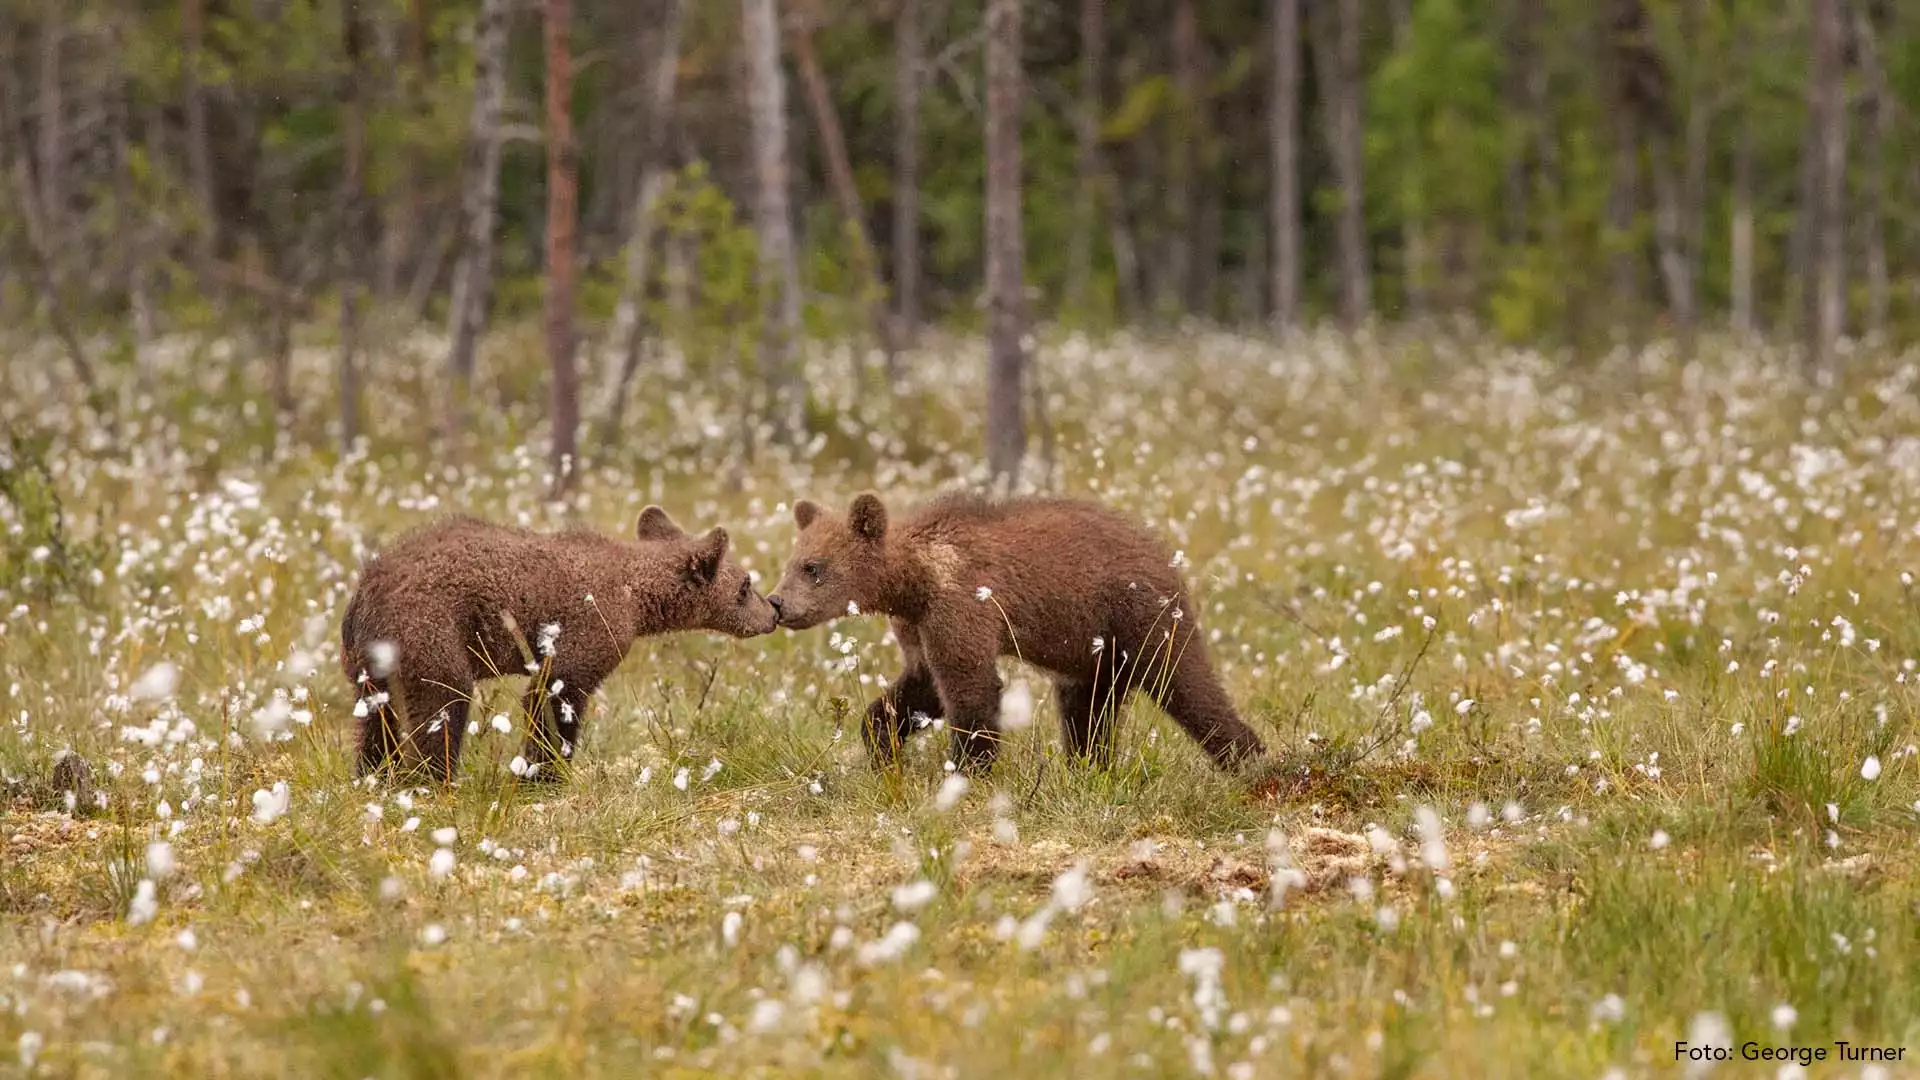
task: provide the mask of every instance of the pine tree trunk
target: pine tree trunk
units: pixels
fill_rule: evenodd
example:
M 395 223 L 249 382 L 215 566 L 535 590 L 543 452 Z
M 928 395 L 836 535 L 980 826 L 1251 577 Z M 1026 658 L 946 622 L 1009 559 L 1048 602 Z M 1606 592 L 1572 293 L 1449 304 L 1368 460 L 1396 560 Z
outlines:
M 774 0 L 743 0 L 743 32 L 748 64 L 748 102 L 752 130 L 755 182 L 755 221 L 759 244 L 759 275 L 764 324 L 761 370 L 768 384 L 774 438 L 793 445 L 805 435 L 804 398 L 796 358 L 801 322 L 801 301 L 791 205 L 785 91 L 780 67 L 778 25 Z
M 896 93 L 898 112 L 895 134 L 895 174 L 893 188 L 893 238 L 896 347 L 909 349 L 918 334 L 921 320 L 920 303 L 921 252 L 919 175 L 921 112 L 920 103 L 924 61 L 924 33 L 921 23 L 921 0 L 901 0 L 896 23 Z M 897 359 L 889 373 L 890 384 L 898 378 Z
M 1832 364 L 1835 345 L 1844 328 L 1844 239 L 1843 195 L 1845 183 L 1845 135 L 1846 113 L 1841 0 L 1813 0 L 1813 53 L 1809 100 L 1813 139 L 1805 152 L 1813 158 L 1809 233 L 1813 286 L 1809 293 L 1809 357 L 1818 369 Z
M 812 28 L 799 18 L 789 20 L 793 53 L 827 167 L 829 183 L 842 216 L 852 250 L 854 287 L 868 294 L 870 327 L 875 342 L 886 356 L 890 371 L 894 352 L 886 294 L 879 273 L 879 263 L 870 239 L 842 127 L 812 39 Z M 855 374 L 857 379 L 862 366 L 856 362 Z
M 646 127 L 639 168 L 639 184 L 631 211 L 625 262 L 625 282 L 615 313 L 613 338 L 618 362 L 610 380 L 602 436 L 603 445 L 619 437 L 628 391 L 641 359 L 645 321 L 643 309 L 651 272 L 655 207 L 666 183 L 666 159 L 679 62 L 680 36 L 686 0 L 666 0 L 655 53 L 649 60 Z
M 1075 113 L 1076 159 L 1075 195 L 1069 243 L 1065 306 L 1071 312 L 1083 313 L 1089 304 L 1093 262 L 1094 232 L 1099 218 L 1101 157 L 1099 143 L 1102 106 L 1101 84 L 1106 40 L 1104 0 L 1081 0 L 1079 12 L 1080 55 L 1079 60 L 1079 83 Z
M 181 0 L 180 13 L 182 40 L 181 69 L 186 131 L 189 178 L 200 218 L 194 233 L 194 254 L 202 281 L 210 279 L 214 253 L 218 250 L 220 223 L 216 201 L 205 95 L 199 73 L 204 35 L 204 0 Z
M 580 409 L 574 319 L 576 265 L 577 165 L 571 113 L 573 80 L 570 36 L 571 0 L 544 0 L 545 90 L 547 184 L 545 331 L 551 374 L 550 391 L 552 497 L 557 498 L 569 491 L 577 466 L 577 439 Z
M 1371 286 L 1365 222 L 1361 68 L 1361 0 L 1339 0 L 1316 10 L 1316 48 L 1326 99 L 1326 133 L 1339 199 L 1335 222 L 1335 241 L 1339 270 L 1341 320 L 1349 331 L 1356 329 L 1371 313 Z
M 464 427 L 466 400 L 475 368 L 478 341 L 484 327 L 491 282 L 501 151 L 500 119 L 504 95 L 506 50 L 512 0 L 482 0 L 475 28 L 474 96 L 470 110 L 462 177 L 460 236 L 462 247 L 453 271 L 449 310 L 448 395 L 442 433 L 449 440 L 457 439 Z
M 1276 330 L 1292 331 L 1298 323 L 1301 279 L 1300 208 L 1298 148 L 1300 68 L 1300 0 L 1272 0 L 1272 81 L 1269 117 L 1269 138 L 1271 151 L 1270 230 L 1272 237 L 1271 265 L 1272 317 Z
M 364 175 L 365 119 L 362 88 L 364 84 L 364 27 L 360 21 L 358 4 L 350 1 L 341 5 L 343 43 L 347 66 L 340 90 L 343 160 L 339 245 L 341 273 L 337 383 L 341 454 L 351 453 L 360 434 L 360 304 L 365 281 L 364 216 L 366 195 Z
M 986 450 L 990 472 L 996 483 L 1010 488 L 1017 483 L 1026 442 L 1022 387 L 1025 363 L 1024 249 L 1021 214 L 1021 149 L 1019 114 L 1022 92 L 1022 0 L 988 0 L 986 51 L 986 199 L 985 230 L 989 352 Z

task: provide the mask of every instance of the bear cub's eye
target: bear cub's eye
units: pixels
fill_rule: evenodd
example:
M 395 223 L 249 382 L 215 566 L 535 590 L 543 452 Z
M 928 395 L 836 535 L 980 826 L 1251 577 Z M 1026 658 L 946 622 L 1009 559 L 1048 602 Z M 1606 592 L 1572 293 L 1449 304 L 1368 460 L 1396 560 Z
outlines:
M 821 580 L 821 575 L 822 568 L 820 562 L 816 561 L 810 561 L 803 565 L 803 570 L 812 584 L 818 585 Z
M 744 579 L 741 583 L 737 595 L 737 601 L 744 603 L 748 598 L 752 584 L 751 579 Z

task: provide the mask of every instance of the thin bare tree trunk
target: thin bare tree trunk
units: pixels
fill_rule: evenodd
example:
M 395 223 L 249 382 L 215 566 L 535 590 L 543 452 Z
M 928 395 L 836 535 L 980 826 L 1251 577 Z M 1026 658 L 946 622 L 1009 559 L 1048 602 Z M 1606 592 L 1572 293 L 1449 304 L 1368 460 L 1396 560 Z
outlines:
M 199 70 L 204 36 L 204 0 L 181 0 L 180 11 L 182 41 L 181 72 L 185 116 L 189 178 L 200 218 L 193 235 L 196 267 L 203 281 L 207 279 L 218 247 L 220 223 L 215 194 L 206 101 Z
M 1671 145 L 1665 133 L 1656 129 L 1649 134 L 1648 151 L 1655 203 L 1655 238 L 1662 278 L 1666 289 L 1669 309 L 1676 324 L 1683 334 L 1689 333 L 1695 326 L 1694 279 L 1692 263 L 1685 246 L 1683 197 L 1671 158 Z
M 1165 232 L 1162 241 L 1159 307 L 1162 317 L 1173 320 L 1190 311 L 1195 232 L 1196 182 L 1200 141 L 1205 137 L 1198 122 L 1200 47 L 1196 0 L 1174 0 L 1171 28 L 1174 98 L 1167 129 L 1169 142 L 1164 152 L 1166 171 L 1163 208 Z
M 114 159 L 114 190 L 115 220 L 122 260 L 121 271 L 129 309 L 132 353 L 139 389 L 152 390 L 154 322 L 151 300 L 147 287 L 148 230 L 135 204 L 131 130 L 133 123 L 130 106 L 134 87 L 127 85 L 110 92 L 111 134 Z M 116 44 L 124 48 L 124 43 L 116 33 Z
M 1424 317 L 1428 308 L 1428 285 L 1431 275 L 1431 245 L 1428 238 L 1427 223 L 1417 214 L 1403 212 L 1401 228 L 1402 264 L 1405 314 L 1415 320 Z M 1409 0 L 1393 0 L 1390 9 L 1397 48 L 1405 48 L 1410 38 L 1412 13 Z M 1404 151 L 1403 182 L 1416 190 L 1424 183 L 1417 148 L 1409 147 Z
M 392 214 L 383 233 L 375 291 L 384 300 L 391 300 L 408 265 L 422 256 L 422 238 L 427 235 L 428 202 L 431 174 L 421 139 L 411 139 L 405 154 L 403 189 L 398 213 Z M 429 91 L 432 76 L 428 52 L 431 19 L 428 0 L 407 0 L 407 17 L 404 28 L 404 72 L 402 79 L 405 102 L 414 122 L 424 126 L 431 118 Z
M 9 145 L 18 141 L 19 152 L 3 163 L 13 186 L 26 243 L 30 273 L 40 307 L 56 337 L 60 340 L 90 405 L 104 409 L 92 360 L 67 312 L 50 236 L 41 215 L 46 201 L 35 186 L 30 158 L 34 152 L 29 142 L 22 108 L 15 103 L 18 89 L 10 73 L 0 74 L 0 135 L 0 155 L 5 155 Z M 111 425 L 111 413 L 104 416 Z
M 47 4 L 42 9 L 39 106 L 41 124 L 39 130 L 39 187 L 42 200 L 42 222 L 53 250 L 62 249 L 67 196 L 65 185 L 67 112 L 64 100 L 62 54 L 65 30 L 62 20 L 64 4 Z
M 1076 194 L 1069 243 L 1065 306 L 1070 312 L 1084 312 L 1089 301 L 1093 264 L 1094 232 L 1098 221 L 1101 183 L 1100 124 L 1103 98 L 1101 84 L 1106 42 L 1105 0 L 1081 0 L 1079 12 L 1080 62 L 1075 126 L 1076 142 Z
M 1881 6 L 1873 0 L 1852 4 L 1853 25 L 1858 59 L 1863 72 L 1864 154 L 1860 217 L 1867 283 L 1866 335 L 1875 342 L 1885 340 L 1890 302 L 1889 268 L 1884 229 L 1886 190 L 1886 143 L 1892 136 L 1891 111 L 1893 97 L 1879 51 L 1880 32 L 1874 24 Z
M 342 34 L 347 67 L 340 89 L 343 156 L 340 239 L 342 274 L 337 372 L 340 434 L 342 454 L 350 453 L 360 434 L 360 373 L 359 369 L 360 305 L 366 274 L 364 220 L 366 193 L 364 178 L 365 122 L 363 99 L 364 63 L 364 28 L 359 17 L 358 4 L 350 1 L 342 4 Z
M 1744 336 L 1754 332 L 1755 220 L 1753 189 L 1753 167 L 1752 122 L 1743 104 L 1734 154 L 1729 245 L 1730 255 L 1730 324 L 1735 333 Z
M 892 364 L 893 346 L 887 302 L 878 262 L 865 223 L 864 213 L 840 121 L 812 39 L 812 27 L 796 16 L 789 23 L 795 61 L 826 161 L 829 181 L 847 230 L 853 251 L 855 286 L 868 293 L 870 326 L 876 342 Z M 856 362 L 855 375 L 860 375 L 860 365 Z
M 1814 140 L 1804 151 L 1814 159 L 1810 232 L 1814 287 L 1809 293 L 1809 357 L 1818 369 L 1832 364 L 1835 345 L 1844 328 L 1844 238 L 1843 195 L 1845 183 L 1845 135 L 1846 113 L 1841 0 L 1812 0 L 1813 37 L 1809 103 Z
M 1335 220 L 1335 236 L 1339 273 L 1341 320 L 1349 331 L 1358 327 L 1371 313 L 1371 287 L 1365 223 L 1361 72 L 1361 0 L 1339 0 L 1316 10 L 1316 48 L 1326 96 L 1326 134 L 1340 201 Z
M 1301 0 L 1271 0 L 1272 72 L 1269 136 L 1271 150 L 1270 231 L 1272 235 L 1272 320 L 1277 330 L 1293 331 L 1299 319 L 1301 271 L 1299 164 L 1300 16 Z
M 570 39 L 571 0 L 544 0 L 545 86 L 547 189 L 545 327 L 551 374 L 551 446 L 552 496 L 558 498 L 569 490 L 577 465 L 577 445 L 580 405 L 575 350 L 574 314 L 576 266 L 577 170 L 571 112 L 573 78 Z
M 896 325 L 895 342 L 899 349 L 910 348 L 919 331 L 921 262 L 919 178 L 921 113 L 920 100 L 924 76 L 924 33 L 921 23 L 921 0 L 902 0 L 896 22 L 896 95 L 898 111 L 895 135 L 895 174 L 893 186 L 893 248 Z M 898 381 L 897 355 L 890 355 L 889 383 Z
M 650 278 L 655 208 L 666 184 L 666 154 L 679 62 L 680 34 L 686 0 L 666 0 L 655 52 L 649 61 L 646 127 L 641 154 L 639 187 L 630 213 L 625 265 L 626 280 L 615 312 L 614 340 L 618 362 L 610 383 L 601 440 L 609 444 L 618 437 L 622 425 L 627 395 L 641 359 L 645 322 L 643 307 Z
M 759 274 L 764 312 L 761 371 L 767 380 L 775 439 L 792 444 L 803 436 L 805 425 L 803 389 L 795 356 L 801 327 L 801 300 L 790 196 L 785 91 L 779 61 L 778 19 L 774 0 L 743 0 L 743 27 L 748 67 L 748 95 L 753 137 L 756 186 L 755 216 L 759 245 Z
M 451 441 L 463 431 L 466 400 L 474 371 L 478 340 L 483 329 L 491 280 L 501 152 L 501 117 L 505 80 L 505 57 L 512 0 L 483 0 L 476 23 L 474 88 L 463 167 L 460 234 L 463 246 L 453 271 L 449 311 L 448 396 L 442 435 Z
M 986 446 L 989 468 L 996 483 L 1010 487 L 1017 483 L 1026 442 L 1022 387 L 1025 363 L 1024 249 L 1021 212 L 1021 147 L 1019 114 L 1022 91 L 1022 0 L 988 0 L 986 30 L 986 199 L 985 230 L 989 355 Z

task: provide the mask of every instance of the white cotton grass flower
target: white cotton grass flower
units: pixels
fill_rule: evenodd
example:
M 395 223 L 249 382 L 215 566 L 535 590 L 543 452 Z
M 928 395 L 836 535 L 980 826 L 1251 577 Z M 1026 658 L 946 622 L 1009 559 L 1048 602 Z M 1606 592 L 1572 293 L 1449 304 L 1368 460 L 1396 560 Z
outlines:
M 961 800 L 970 788 L 970 782 L 966 776 L 959 773 L 948 774 L 943 781 L 933 800 L 935 810 L 943 813 L 951 811 Z
M 1002 695 L 1000 719 L 1002 728 L 1009 732 L 1023 731 L 1032 725 L 1035 703 L 1032 690 L 1024 678 L 1015 680 Z
M 30 1030 L 22 1033 L 16 1043 L 16 1052 L 20 1066 L 23 1070 L 32 1071 L 45 1044 L 44 1037 L 37 1031 Z
M 1221 976 L 1224 966 L 1224 955 L 1220 949 L 1213 947 L 1181 949 L 1178 958 L 1178 971 L 1194 980 L 1194 988 L 1191 999 L 1200 1015 L 1202 1025 L 1209 1031 L 1218 1029 L 1222 1015 L 1227 1011 L 1228 1002 L 1221 985 Z
M 1798 1017 L 1797 1011 L 1791 1004 L 1783 1003 L 1775 1006 L 1771 1012 L 1770 1017 L 1773 1027 L 1783 1032 L 1791 1029 L 1797 1021 Z
M 1878 757 L 1869 755 L 1863 763 L 1860 772 L 1862 778 L 1870 782 L 1878 779 L 1882 771 L 1882 766 Z
M 736 946 L 739 942 L 744 923 L 744 916 L 738 911 L 728 911 L 723 917 L 721 929 L 723 943 L 729 947 Z
M 172 845 L 164 840 L 156 840 L 147 845 L 146 854 L 147 876 L 156 881 L 164 880 L 173 874 L 177 865 Z
M 397 667 L 400 651 L 394 642 L 386 640 L 377 640 L 367 644 L 366 653 L 370 675 L 377 679 L 387 679 Z
M 894 923 L 882 937 L 874 941 L 860 944 L 855 957 L 862 966 L 871 966 L 899 959 L 921 938 L 921 931 L 916 924 L 904 920 Z
M 933 882 L 923 878 L 892 889 L 891 901 L 894 908 L 904 914 L 910 914 L 927 906 L 937 895 L 938 891 Z
M 1075 863 L 1055 879 L 1052 889 L 1052 902 L 1063 911 L 1076 912 L 1092 899 L 1093 892 L 1089 874 L 1089 865 L 1084 859 Z
M 420 943 L 425 947 L 434 948 L 439 946 L 447 940 L 448 934 L 444 926 L 437 922 L 428 924 L 421 929 L 419 936 Z
M 288 730 L 293 713 L 292 704 L 285 698 L 277 695 L 252 714 L 251 724 L 255 737 L 262 742 L 271 742 Z
M 1664 830 L 1656 828 L 1649 840 L 1649 847 L 1653 850 L 1663 850 L 1670 844 L 1670 835 Z
M 847 607 L 847 616 L 859 616 L 861 612 L 857 602 L 849 600 Z
M 284 781 L 276 781 L 270 789 L 256 789 L 251 798 L 253 809 L 253 820 L 262 825 L 270 825 L 286 814 L 290 806 L 290 791 Z
M 993 595 L 993 591 L 989 586 L 981 585 L 976 588 L 974 593 L 975 599 L 980 602 L 985 602 L 990 601 Z
M 143 878 L 137 883 L 135 893 L 130 902 L 127 917 L 128 924 L 135 926 L 145 925 L 150 922 L 157 916 L 159 907 L 155 883 L 151 880 Z
M 560 624 L 556 622 L 542 625 L 538 630 L 536 649 L 538 655 L 544 658 L 551 658 L 555 653 L 561 630 Z
M 449 847 L 457 841 L 458 835 L 458 829 L 449 825 L 433 830 L 430 836 L 434 843 L 443 847 Z
M 1734 1044 L 1733 1030 L 1724 1016 L 1717 1012 L 1708 1011 L 1696 1014 L 1690 1022 L 1686 1042 L 1694 1046 L 1729 1052 Z M 1684 1074 L 1689 1077 L 1702 1076 L 1712 1070 L 1714 1063 L 1709 1057 L 1698 1060 L 1690 1060 Z
M 1450 869 L 1450 860 L 1445 843 L 1444 832 L 1439 816 L 1432 807 L 1423 805 L 1416 809 L 1415 816 L 1422 843 L 1421 851 L 1422 859 L 1431 871 L 1437 874 Z
M 428 867 L 430 877 L 436 880 L 443 880 L 451 875 L 456 863 L 456 855 L 450 848 L 440 847 L 435 850 L 429 860 Z
M 510 734 L 512 730 L 512 720 L 507 714 L 502 713 L 493 715 L 489 723 L 494 730 L 502 734 Z
M 778 1028 L 785 1013 L 785 1004 L 776 998 L 764 998 L 755 1003 L 748 1018 L 746 1029 L 749 1033 L 764 1034 L 773 1031 Z
M 128 693 L 132 700 L 146 702 L 167 700 L 175 694 L 179 680 L 179 669 L 171 662 L 162 661 L 151 666 L 135 680 Z

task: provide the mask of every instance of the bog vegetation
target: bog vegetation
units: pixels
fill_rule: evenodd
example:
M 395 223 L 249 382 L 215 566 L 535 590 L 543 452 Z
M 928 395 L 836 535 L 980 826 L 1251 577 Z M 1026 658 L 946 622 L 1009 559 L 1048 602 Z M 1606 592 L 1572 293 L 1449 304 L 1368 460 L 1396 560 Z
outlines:
M 525 729 L 513 684 L 484 689 L 456 787 L 404 791 L 351 780 L 352 690 L 336 668 L 338 618 L 359 560 L 385 537 L 455 506 L 504 521 L 623 530 L 647 501 L 732 528 L 738 554 L 767 581 L 791 544 L 790 501 L 881 488 L 900 501 L 978 478 L 979 343 L 957 339 L 909 356 L 901 395 L 857 393 L 844 354 L 808 353 L 817 435 L 797 448 L 739 439 L 726 375 L 673 350 L 638 416 L 560 504 L 526 435 L 544 411 L 504 365 L 482 365 L 477 452 L 457 464 L 423 450 L 436 341 L 381 351 L 382 394 L 358 450 L 339 457 L 311 437 L 324 407 L 279 424 L 187 345 L 164 353 L 151 386 L 108 385 L 124 406 L 111 433 L 47 365 L 13 367 L 6 453 L 0 745 L 0 1035 L 12 1066 L 43 1075 L 704 1075 L 793 1070 L 843 1076 L 1436 1074 L 1638 1076 L 1670 1068 L 1673 1041 L 1907 1045 L 1920 1011 L 1920 948 L 1912 912 L 1920 774 L 1914 755 L 1920 447 L 1913 358 L 1861 351 L 1835 380 L 1808 380 L 1762 345 L 1620 351 L 1588 364 L 1441 336 L 1305 336 L 1290 345 L 1202 333 L 1174 339 L 1048 337 L 1043 349 L 1059 487 L 1122 507 L 1163 529 L 1188 562 L 1229 690 L 1277 754 L 1279 782 L 1259 791 L 1221 774 L 1149 704 L 1134 704 L 1107 772 L 1067 761 L 1043 685 L 1011 664 L 1005 714 L 1017 745 L 971 784 L 944 771 L 944 732 L 920 735 L 896 771 L 871 768 L 856 718 L 897 662 L 878 619 L 742 641 L 645 638 L 599 696 L 565 785 L 525 784 L 507 768 Z M 319 397 L 331 351 L 295 351 L 296 385 Z

